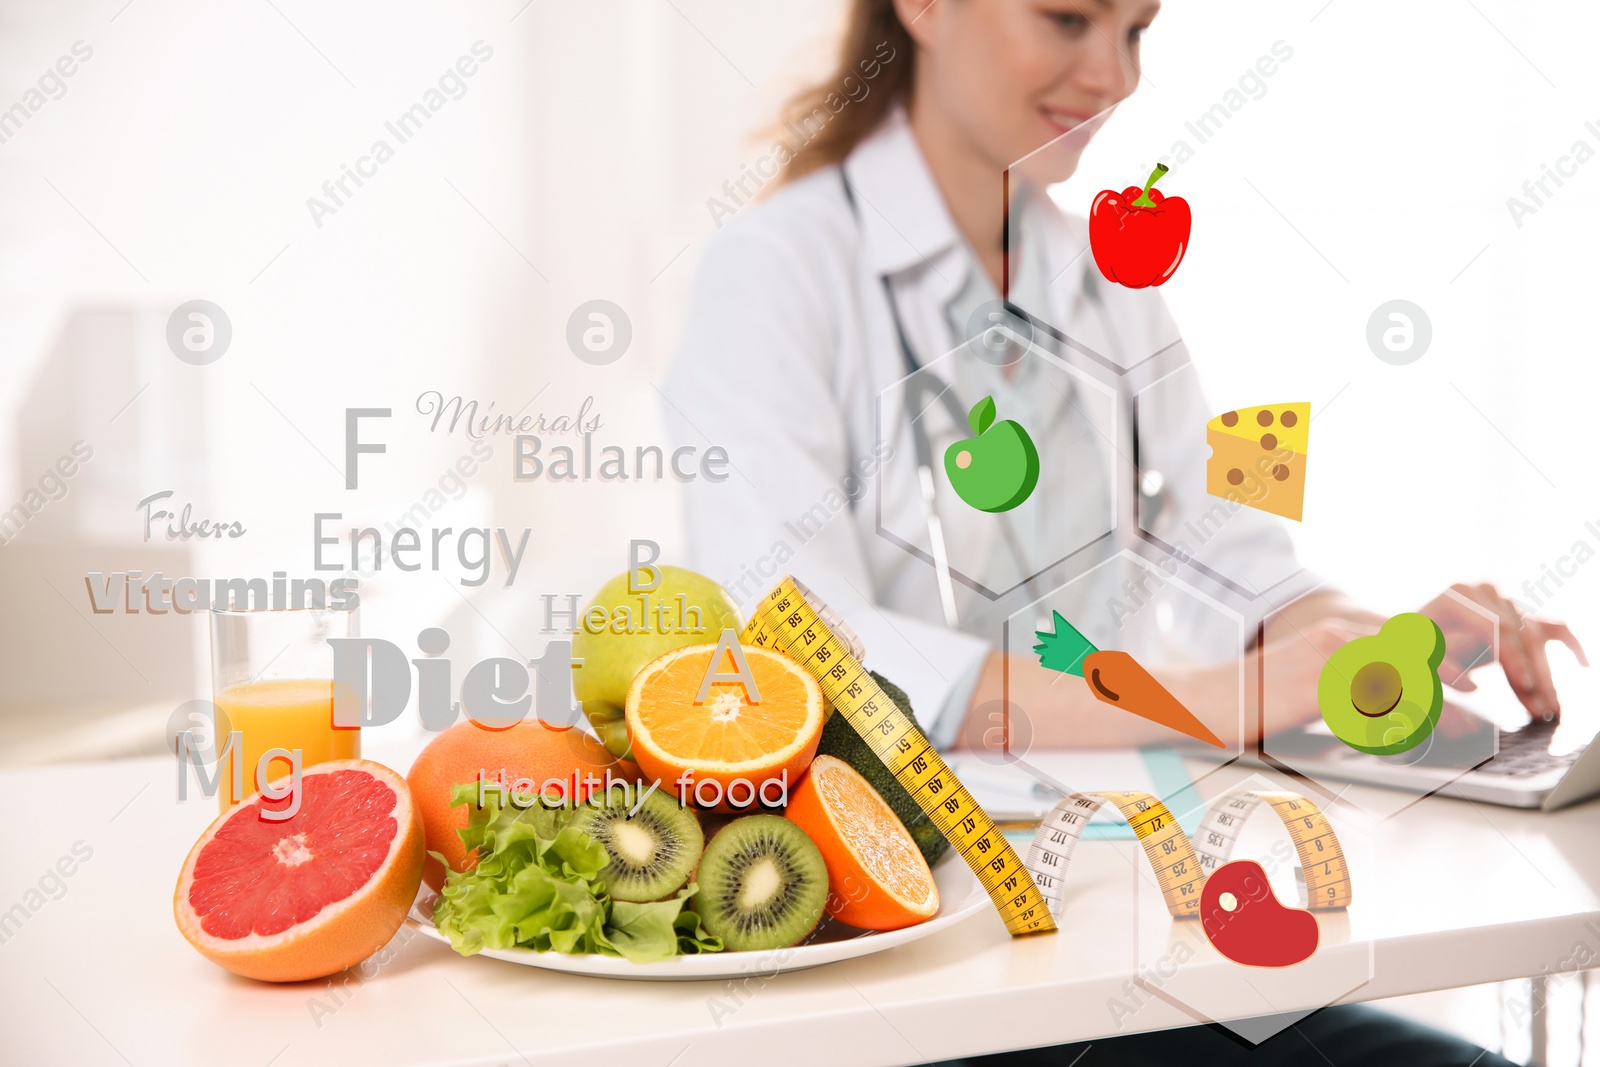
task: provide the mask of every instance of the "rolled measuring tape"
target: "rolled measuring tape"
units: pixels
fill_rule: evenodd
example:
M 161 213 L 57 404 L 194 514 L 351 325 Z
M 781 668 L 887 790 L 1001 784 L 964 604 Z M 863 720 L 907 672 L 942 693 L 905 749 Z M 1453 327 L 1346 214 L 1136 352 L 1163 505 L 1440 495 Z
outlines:
M 1311 800 L 1297 794 L 1262 792 L 1240 789 L 1220 796 L 1209 806 L 1196 833 L 1195 847 L 1201 867 L 1207 875 L 1228 862 L 1245 823 L 1265 801 L 1286 828 L 1299 860 L 1297 879 L 1306 897 L 1301 904 L 1309 910 L 1337 910 L 1349 907 L 1352 895 L 1347 862 L 1329 820 Z
M 1168 909 L 1174 917 L 1198 917 L 1204 874 L 1191 842 L 1163 802 L 1146 793 L 1132 791 L 1071 794 L 1056 804 L 1041 822 L 1028 849 L 1025 864 L 1049 901 L 1052 914 L 1059 914 L 1064 898 L 1064 875 L 1074 849 L 1091 817 L 1108 801 L 1116 806 L 1134 831 L 1154 871 Z
M 1013 937 L 1056 930 L 1051 910 L 1014 848 L 916 727 L 902 713 L 860 663 L 861 646 L 842 621 L 795 580 L 786 576 L 762 601 L 742 633 L 741 642 L 778 651 L 795 660 L 817 680 L 825 697 L 868 744 L 977 876 Z
M 1027 851 L 1025 863 L 1054 915 L 1060 915 L 1064 900 L 1064 874 L 1077 843 L 1093 815 L 1107 802 L 1114 804 L 1132 828 L 1151 865 L 1170 914 L 1176 918 L 1199 918 L 1201 893 L 1207 875 L 1228 862 L 1246 821 L 1265 802 L 1284 824 L 1299 859 L 1297 878 L 1307 896 L 1302 905 L 1311 910 L 1338 910 L 1350 905 L 1351 886 L 1346 859 L 1328 820 L 1312 801 L 1295 794 L 1234 790 L 1214 800 L 1203 816 L 1195 841 L 1191 841 L 1164 803 L 1147 793 L 1128 791 L 1072 794 L 1060 800 L 1042 820 Z

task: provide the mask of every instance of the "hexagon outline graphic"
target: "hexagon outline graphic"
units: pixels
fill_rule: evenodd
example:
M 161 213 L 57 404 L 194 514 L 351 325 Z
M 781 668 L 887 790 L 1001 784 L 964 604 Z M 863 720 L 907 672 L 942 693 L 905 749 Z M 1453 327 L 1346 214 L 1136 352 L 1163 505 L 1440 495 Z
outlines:
M 1035 565 L 1005 589 L 991 589 L 979 578 L 962 571 L 954 562 L 950 563 L 951 578 L 994 602 L 1115 535 L 1120 525 L 1124 487 L 1114 459 L 1110 484 L 1110 522 L 1083 544 L 1071 546 L 1059 557 Z M 907 424 L 918 420 L 952 390 L 950 368 L 959 357 L 973 358 L 966 342 L 929 362 L 920 364 L 915 372 L 904 375 L 879 392 L 875 400 L 875 443 L 880 449 L 887 441 L 884 424 L 885 399 L 904 393 L 915 378 L 922 374 L 929 385 L 942 387 L 937 395 L 912 417 L 907 404 L 900 403 L 898 414 Z M 1035 357 L 1093 391 L 1113 407 L 1112 433 L 1120 436 L 1122 404 L 1115 383 L 1102 380 L 1088 370 L 1004 326 L 1000 327 L 1012 340 L 1024 345 L 1024 358 Z M 931 553 L 884 524 L 884 478 L 881 471 L 875 482 L 874 531 L 880 537 L 930 566 L 936 565 Z M 1075 347 L 1101 366 L 1109 366 L 1109 361 L 1080 345 Z M 935 456 L 930 463 L 935 481 L 942 477 L 942 466 Z M 936 509 L 939 495 L 935 489 L 933 499 L 924 506 Z M 1007 521 L 1002 515 L 996 522 Z
M 1132 526 L 1132 532 L 1139 538 L 1185 562 L 1196 570 L 1247 601 L 1263 600 L 1274 590 L 1293 583 L 1308 573 L 1296 556 L 1296 568 L 1263 589 L 1259 589 L 1246 579 L 1236 579 L 1194 558 L 1192 554 L 1163 539 L 1147 528 L 1144 518 L 1145 495 L 1137 497 L 1138 507 Z M 1140 406 L 1144 395 L 1181 373 L 1194 369 L 1191 361 L 1185 359 L 1182 363 L 1132 392 L 1129 417 L 1133 432 L 1137 433 Z M 1232 515 L 1246 509 L 1248 505 L 1238 504 Z M 1201 436 L 1196 443 L 1196 448 L 1205 448 L 1204 440 Z M 1147 472 L 1138 469 L 1136 476 L 1142 479 Z M 1224 498 L 1212 497 L 1223 504 L 1232 503 Z M 1208 537 L 1201 541 L 1200 548 L 1209 541 Z
M 1146 529 L 1142 517 L 1146 496 L 1139 491 L 1143 480 L 1149 472 L 1138 462 L 1141 395 L 1175 375 L 1194 368 L 1181 337 L 1124 367 L 1022 308 L 1007 301 L 1007 310 L 1026 321 L 1034 332 L 1032 344 L 1041 348 L 1053 343 L 1078 354 L 1109 374 L 1117 393 L 1118 412 L 1117 425 L 1119 444 L 1124 436 L 1129 437 L 1134 457 L 1118 453 L 1117 530 L 1126 522 L 1131 535 L 1248 602 L 1261 602 L 1274 591 L 1302 579 L 1308 572 L 1296 557 L 1296 569 L 1264 588 L 1256 588 L 1251 582 L 1223 573 Z M 1184 349 L 1176 365 L 1135 388 L 1133 380 L 1150 372 L 1151 365 L 1179 348 Z M 1135 506 L 1131 516 L 1121 502 L 1123 493 L 1130 493 Z M 1085 545 L 1051 566 L 1056 566 L 1076 555 Z M 1205 447 L 1201 438 L 1196 447 Z
M 1315 1011 L 1340 1001 L 1375 977 L 1375 943 L 1351 941 L 1349 909 L 1313 913 L 1323 934 L 1314 956 L 1281 971 L 1287 976 L 1323 957 L 1317 969 L 1328 984 L 1314 997 L 1322 1002 L 1308 1008 L 1278 1009 L 1250 976 L 1272 974 L 1277 968 L 1261 968 L 1228 962 L 1208 943 L 1199 918 L 1170 919 L 1164 952 L 1153 968 L 1145 966 L 1145 939 L 1150 932 L 1142 920 L 1146 909 L 1136 908 L 1135 933 L 1136 984 L 1201 1023 L 1215 1023 L 1254 1046 Z M 1202 945 L 1196 965 L 1210 969 L 1210 978 L 1197 977 L 1197 986 L 1216 991 L 1217 1001 L 1234 1004 L 1251 991 L 1264 1002 L 1266 1008 L 1225 1019 L 1184 998 L 1181 966 L 1192 958 L 1187 956 L 1167 975 L 1160 964 L 1175 955 L 1174 940 L 1182 945 Z M 1348 863 L 1351 857 L 1351 842 L 1359 844 L 1354 855 L 1366 859 L 1372 855 L 1371 842 L 1357 819 L 1345 818 L 1334 828 Z M 1218 797 L 1246 789 L 1261 792 L 1283 792 L 1282 787 L 1253 771 L 1230 785 Z M 1292 847 L 1282 852 L 1275 846 L 1270 855 L 1258 858 L 1272 875 L 1274 862 L 1293 858 L 1298 888 L 1303 874 Z M 1135 865 L 1136 893 L 1161 895 L 1147 866 Z M 1248 825 L 1268 825 L 1276 842 L 1283 842 L 1283 826 L 1258 808 Z M 1215 800 L 1197 800 L 1193 808 L 1173 815 L 1183 824 Z M 1229 990 L 1218 984 L 1236 976 L 1249 990 Z M 1360 884 L 1352 870 L 1353 904 L 1363 904 Z M 1340 934 L 1339 940 L 1328 941 L 1327 933 Z M 1325 817 L 1340 801 L 1323 808 Z M 1308 901 L 1296 900 L 1296 906 L 1304 908 Z M 1335 968 L 1344 967 L 1344 978 Z M 1257 858 L 1236 854 L 1233 858 Z
M 1180 567 L 1169 573 L 1156 561 L 1148 558 L 1136 544 L 1121 549 L 1009 614 L 1002 622 L 1002 706 L 1005 716 L 1002 751 L 1007 759 L 1044 784 L 1060 790 L 1063 784 L 1026 763 L 1022 754 L 1011 753 L 1010 746 L 1012 733 L 1009 715 L 1015 705 L 1011 699 L 1011 662 L 1014 625 L 1025 625 L 1018 620 L 1032 614 L 1037 618 L 1039 607 L 1077 581 L 1084 579 L 1100 568 L 1129 563 L 1159 575 L 1160 589 L 1170 588 L 1196 601 L 1207 610 L 1225 617 L 1234 624 L 1242 640 L 1246 631 L 1245 617 L 1227 604 L 1184 580 Z M 1237 675 L 1236 743 L 1221 753 L 1207 753 L 1206 767 L 1192 782 L 1197 783 L 1250 753 L 1257 739 L 1248 715 L 1247 705 L 1250 683 L 1246 676 L 1248 661 L 1241 655 L 1234 663 Z M 1016 634 L 1024 646 L 1017 654 L 1031 654 L 1035 625 L 1028 625 Z M 1135 606 L 1134 613 L 1144 610 L 1150 603 Z
M 1377 782 L 1360 781 L 1329 775 L 1312 764 L 1324 762 L 1307 759 L 1306 755 L 1284 751 L 1285 733 L 1268 734 L 1264 718 L 1266 673 L 1268 669 L 1264 636 L 1266 621 L 1298 601 L 1328 587 L 1319 585 L 1292 599 L 1281 607 L 1267 613 L 1260 626 L 1262 655 L 1261 669 L 1257 677 L 1258 707 L 1262 709 L 1258 722 L 1256 759 L 1273 769 L 1311 783 L 1324 795 L 1333 796 L 1381 819 L 1393 818 L 1428 797 L 1435 795 L 1493 758 L 1499 748 L 1499 727 L 1489 722 L 1486 751 L 1468 757 L 1466 764 L 1432 768 L 1444 772 L 1441 780 L 1425 790 L 1389 788 Z M 1500 641 L 1498 616 L 1452 589 L 1447 589 L 1443 594 L 1484 620 L 1490 634 L 1488 650 L 1493 656 L 1484 663 L 1498 662 Z M 1369 756 L 1352 754 L 1345 758 L 1368 765 L 1382 762 L 1406 768 L 1429 752 L 1439 732 L 1436 726 L 1425 744 L 1394 757 Z M 1382 795 L 1408 798 L 1392 810 L 1377 808 L 1347 796 L 1350 784 L 1368 785 L 1380 790 Z M 1277 753 L 1270 751 L 1274 737 L 1278 742 Z M 1442 679 L 1447 686 L 1455 679 Z

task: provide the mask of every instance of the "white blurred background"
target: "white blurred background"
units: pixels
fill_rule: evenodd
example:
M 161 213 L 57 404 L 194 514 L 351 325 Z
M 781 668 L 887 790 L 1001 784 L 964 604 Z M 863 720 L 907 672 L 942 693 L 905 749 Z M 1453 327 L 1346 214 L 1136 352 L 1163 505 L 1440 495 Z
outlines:
M 82 575 L 137 568 L 200 576 L 310 575 L 312 512 L 340 511 L 346 526 L 391 523 L 439 491 L 428 525 L 533 528 L 517 586 L 460 587 L 457 572 L 380 573 L 363 584 L 363 627 L 413 653 L 419 628 L 445 624 L 457 673 L 484 656 L 541 651 L 539 595 L 583 595 L 625 563 L 615 548 L 629 537 L 655 537 L 671 559 L 681 539 L 674 485 L 512 484 L 507 443 L 464 484 L 450 478 L 466 440 L 417 432 L 411 405 L 427 389 L 557 416 L 589 398 L 622 444 L 661 437 L 654 383 L 671 357 L 697 257 L 716 226 L 706 202 L 771 143 L 755 137 L 788 92 L 826 67 L 839 3 L 808 0 L 475 0 L 465 4 L 124 0 L 66 3 L 0 2 L 0 173 L 0 512 L 13 507 L 78 440 L 95 454 L 0 550 L 0 764 L 150 752 L 169 708 L 209 690 L 203 617 L 92 615 Z M 1191 201 L 1197 219 L 1187 265 L 1165 289 L 1216 409 L 1295 399 L 1314 403 L 1310 493 L 1299 542 L 1307 563 L 1386 611 L 1415 606 L 1452 580 L 1494 580 L 1519 597 L 1550 568 L 1573 572 L 1528 601 L 1600 645 L 1599 565 L 1574 561 L 1600 548 L 1593 326 L 1600 159 L 1579 165 L 1517 224 L 1506 203 L 1582 142 L 1600 152 L 1600 76 L 1592 59 L 1600 13 L 1593 5 L 1482 0 L 1240 0 L 1226 5 L 1170 0 L 1145 42 L 1146 82 L 1093 143 L 1060 202 L 1082 212 L 1098 189 L 1132 184 L 1183 141 L 1191 153 L 1162 187 Z M 306 207 L 479 40 L 493 53 L 418 133 L 319 226 Z M 632 320 L 633 344 L 620 362 L 598 368 L 576 360 L 563 339 L 572 309 L 595 297 L 615 301 Z M 232 320 L 232 347 L 210 367 L 179 363 L 162 340 L 171 310 L 192 298 L 216 302 Z M 241 521 L 249 534 L 226 543 L 143 541 L 137 501 L 167 488 L 199 516 Z M 1396 297 L 1419 304 L 1432 321 L 1431 348 L 1409 367 L 1380 363 L 1364 341 L 1373 308 Z M 365 424 L 390 452 L 361 459 L 361 489 L 343 489 L 344 408 L 392 407 L 393 422 Z M 1494 1045 L 1500 994 L 1488 989 L 1413 1006 Z M 1279 42 L 1293 54 L 1267 77 L 1241 82 Z M 1220 103 L 1228 116 L 1203 143 L 1187 126 Z M 77 55 L 72 76 L 40 84 L 61 57 Z
M 167 707 L 207 691 L 203 617 L 91 615 L 82 574 L 139 567 L 200 576 L 310 575 L 312 512 L 340 511 L 343 526 L 391 523 L 441 488 L 434 525 L 533 528 L 517 586 L 462 589 L 455 573 L 379 574 L 363 584 L 364 628 L 414 654 L 417 629 L 445 624 L 457 663 L 541 648 L 539 595 L 584 594 L 626 563 L 615 547 L 631 536 L 659 539 L 670 560 L 680 540 L 674 485 L 512 484 L 508 442 L 463 486 L 449 478 L 465 438 L 418 432 L 415 398 L 432 389 L 555 417 L 589 398 L 621 444 L 660 438 L 655 389 L 673 351 L 698 253 L 717 227 L 706 202 L 771 144 L 757 136 L 788 91 L 825 70 L 840 4 L 690 0 L 438 4 L 109 0 L 80 4 L 0 3 L 0 110 L 22 102 L 26 114 L 0 125 L 0 510 L 12 506 L 80 439 L 95 457 L 1 549 L 0 734 L 8 761 L 91 754 L 122 743 L 107 726 L 65 737 L 76 722 L 160 722 L 131 708 Z M 1299 539 L 1307 563 L 1384 610 L 1413 607 L 1453 580 L 1494 580 L 1517 596 L 1582 542 L 1600 550 L 1592 331 L 1599 160 L 1582 164 L 1517 226 L 1506 204 L 1581 140 L 1600 151 L 1600 96 L 1591 51 L 1600 14 L 1589 5 L 1476 0 L 1169 3 L 1145 42 L 1146 82 L 1093 143 L 1060 202 L 1081 212 L 1100 188 L 1132 184 L 1183 141 L 1192 153 L 1162 185 L 1193 204 L 1197 220 L 1187 265 L 1165 290 L 1217 409 L 1302 398 L 1314 404 L 1312 487 Z M 306 202 L 349 166 L 479 40 L 492 51 L 462 89 L 333 213 L 314 220 Z M 631 319 L 634 339 L 623 360 L 600 368 L 576 360 L 563 339 L 572 309 L 594 297 L 615 301 Z M 218 303 L 232 320 L 232 347 L 209 367 L 179 363 L 163 343 L 168 314 L 197 297 Z M 137 501 L 164 488 L 200 516 L 242 521 L 249 534 L 228 542 L 144 543 Z M 1431 348 L 1409 367 L 1381 363 L 1365 344 L 1367 316 L 1395 297 L 1418 303 L 1432 320 Z M 1573 621 L 1598 645 L 1597 566 L 1583 564 L 1531 605 Z M 395 419 L 362 429 L 390 452 L 361 458 L 361 489 L 343 489 L 345 407 L 392 407 Z M 32 110 L 27 93 L 73 48 L 93 51 Z M 1188 126 L 1220 103 L 1228 116 L 1203 143 Z M 1293 53 L 1269 77 L 1244 79 L 1276 45 Z

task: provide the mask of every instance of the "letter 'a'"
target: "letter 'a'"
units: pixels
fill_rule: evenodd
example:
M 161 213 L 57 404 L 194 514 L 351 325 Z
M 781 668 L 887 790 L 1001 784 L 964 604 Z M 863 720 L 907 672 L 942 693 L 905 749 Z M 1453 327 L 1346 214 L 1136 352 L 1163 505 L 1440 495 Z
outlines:
M 731 628 L 725 628 L 718 640 L 696 697 L 696 704 L 702 704 L 708 700 L 712 683 L 738 683 L 744 688 L 746 701 L 751 704 L 759 704 L 760 698 L 758 686 L 739 642 L 737 632 Z M 732 673 L 719 673 L 718 669 L 725 651 L 731 656 L 736 671 Z

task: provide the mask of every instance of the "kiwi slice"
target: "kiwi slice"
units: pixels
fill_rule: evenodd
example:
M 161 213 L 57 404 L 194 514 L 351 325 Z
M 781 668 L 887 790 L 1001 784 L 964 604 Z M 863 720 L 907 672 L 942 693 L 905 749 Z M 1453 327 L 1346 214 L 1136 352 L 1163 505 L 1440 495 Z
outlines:
M 799 826 L 778 815 L 753 815 L 736 819 L 716 834 L 701 857 L 697 879 L 699 891 L 693 902 L 707 932 L 721 938 L 727 950 L 766 951 L 794 945 L 813 930 L 822 916 L 828 895 L 828 873 L 820 850 Z
M 572 825 L 594 837 L 607 851 L 610 863 L 599 873 L 613 899 L 632 902 L 656 901 L 672 895 L 690 879 L 704 845 L 704 835 L 694 814 L 680 807 L 666 792 L 652 792 L 645 797 L 636 814 L 629 814 L 638 797 L 637 787 L 611 789 L 608 796 L 597 794 L 577 811 Z

